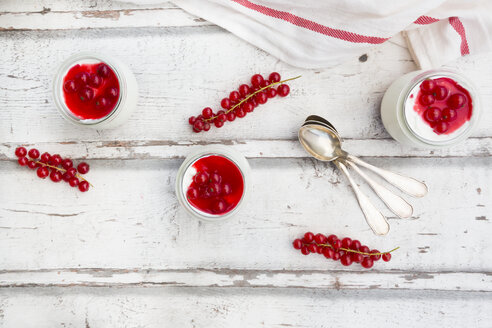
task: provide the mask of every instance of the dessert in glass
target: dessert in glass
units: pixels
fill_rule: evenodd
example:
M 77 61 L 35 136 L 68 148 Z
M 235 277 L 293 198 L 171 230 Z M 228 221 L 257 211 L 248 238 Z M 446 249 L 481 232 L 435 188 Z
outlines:
M 105 55 L 86 52 L 77 54 L 67 59 L 60 67 L 55 78 L 53 88 L 54 101 L 59 111 L 65 119 L 79 126 L 86 126 L 99 129 L 115 127 L 125 122 L 136 107 L 138 95 L 138 89 L 136 79 L 128 67 L 117 59 Z
M 479 120 L 481 110 L 479 97 L 473 84 L 464 76 L 454 71 L 441 69 L 441 70 L 418 71 L 409 73 L 394 81 L 384 95 L 381 106 L 381 114 L 383 123 L 386 129 L 393 138 L 403 144 L 414 147 L 433 148 L 440 148 L 454 145 L 466 139 L 473 131 Z

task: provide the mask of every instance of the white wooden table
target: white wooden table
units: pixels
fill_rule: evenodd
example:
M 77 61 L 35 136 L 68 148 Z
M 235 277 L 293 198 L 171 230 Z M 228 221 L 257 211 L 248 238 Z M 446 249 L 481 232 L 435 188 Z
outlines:
M 337 67 L 323 70 L 304 70 L 288 66 L 215 25 L 188 14 L 169 3 L 147 6 L 101 1 L 2 0 L 0 7 L 0 327 L 329 327 L 338 326 L 369 327 L 492 326 L 492 116 L 492 67 L 489 55 L 463 58 L 448 66 L 462 70 L 476 82 L 483 97 L 484 113 L 480 127 L 466 143 L 443 151 L 417 150 L 399 146 L 384 130 L 379 115 L 380 98 L 392 80 L 416 68 L 400 36 Z M 308 114 L 319 114 L 329 119 L 345 138 L 347 150 L 379 166 L 399 171 L 426 181 L 431 190 L 427 198 L 412 201 L 416 212 L 410 220 L 400 220 L 383 210 L 390 217 L 391 231 L 387 237 L 376 237 L 366 225 L 349 186 L 332 165 L 310 160 L 296 141 L 297 129 Z M 140 89 L 139 107 L 128 123 L 116 130 L 98 131 L 73 127 L 57 113 L 51 97 L 51 84 L 56 66 L 71 54 L 82 50 L 96 50 L 116 56 L 128 64 L 135 73 Z M 183 158 L 190 150 L 211 143 L 229 144 L 248 157 L 253 170 L 253 197 L 241 214 L 227 222 L 207 225 L 187 216 L 174 195 L 175 174 Z M 273 100 L 244 119 L 208 133 L 192 134 L 186 119 L 206 106 L 217 106 L 221 98 L 255 73 L 277 71 L 285 77 L 304 76 L 291 83 L 292 94 L 287 98 Z M 291 248 L 292 240 L 307 231 L 330 233 L 356 238 L 381 251 L 400 246 L 390 263 L 378 262 L 371 271 L 356 265 L 347 267 L 314 255 L 306 257 Z M 25 145 L 87 161 L 93 166 L 88 176 L 96 187 L 85 195 L 66 186 L 37 179 L 34 173 L 15 164 L 14 148 Z

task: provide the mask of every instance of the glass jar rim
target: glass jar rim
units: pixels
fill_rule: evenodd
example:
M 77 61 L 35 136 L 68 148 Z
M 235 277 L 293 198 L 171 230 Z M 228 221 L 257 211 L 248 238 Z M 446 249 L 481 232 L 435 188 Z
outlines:
M 124 94 L 126 93 L 126 83 L 123 75 L 118 68 L 116 63 L 108 56 L 103 54 L 90 52 L 79 52 L 67 58 L 58 68 L 53 84 L 54 101 L 59 111 L 65 118 L 74 123 L 85 126 L 97 125 L 101 123 L 109 121 L 115 118 L 121 106 Z M 115 74 L 118 80 L 120 89 L 117 102 L 111 112 L 107 115 L 99 119 L 95 119 L 85 120 L 73 114 L 66 104 L 63 94 L 63 80 L 68 71 L 75 63 L 85 59 L 91 59 L 99 61 L 109 66 Z

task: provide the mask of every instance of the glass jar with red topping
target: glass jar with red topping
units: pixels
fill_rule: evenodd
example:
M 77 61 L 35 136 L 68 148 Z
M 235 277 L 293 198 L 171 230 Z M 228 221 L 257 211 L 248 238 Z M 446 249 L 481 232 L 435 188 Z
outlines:
M 62 63 L 57 72 L 53 86 L 54 101 L 59 111 L 65 119 L 77 125 L 90 127 L 99 129 L 115 127 L 125 122 L 136 107 L 138 92 L 137 82 L 133 74 L 125 64 L 114 58 L 101 54 L 83 52 L 72 56 Z
M 403 144 L 414 147 L 431 148 L 441 148 L 454 145 L 466 139 L 476 127 L 479 120 L 481 110 L 479 96 L 471 81 L 458 72 L 445 69 L 417 71 L 404 75 L 392 83 L 384 95 L 381 106 L 381 113 L 383 124 L 390 135 L 396 140 Z
M 178 171 L 176 182 L 176 194 L 179 201 L 188 213 L 200 219 L 207 221 L 216 221 L 228 218 L 237 213 L 243 205 L 249 193 L 250 183 L 250 167 L 244 156 L 231 148 L 219 145 L 203 146 L 189 155 L 185 160 Z

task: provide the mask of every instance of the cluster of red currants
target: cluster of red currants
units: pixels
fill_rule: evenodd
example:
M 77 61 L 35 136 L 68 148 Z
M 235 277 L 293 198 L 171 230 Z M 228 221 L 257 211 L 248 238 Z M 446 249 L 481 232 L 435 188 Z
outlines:
M 224 182 L 221 175 L 217 172 L 213 172 L 211 173 L 206 170 L 202 171 L 198 172 L 194 175 L 193 180 L 194 184 L 189 187 L 187 191 L 187 196 L 189 200 L 215 198 L 216 200 L 213 205 L 212 211 L 217 214 L 225 213 L 229 206 L 223 197 L 232 194 L 232 187 L 230 183 Z
M 56 154 L 52 155 L 46 152 L 42 154 L 35 148 L 31 149 L 28 151 L 23 147 L 19 147 L 15 149 L 15 154 L 18 158 L 19 165 L 28 167 L 33 170 L 36 169 L 37 175 L 38 177 L 43 179 L 49 176 L 52 182 L 59 182 L 62 180 L 68 183 L 72 187 L 77 187 L 82 192 L 86 192 L 89 188 L 89 182 L 80 175 L 85 174 L 89 172 L 89 165 L 82 161 L 75 169 L 72 160 L 67 158 L 63 159 L 60 155 Z
M 348 266 L 355 262 L 355 263 L 359 263 L 365 268 L 370 268 L 375 264 L 373 263 L 381 258 L 386 262 L 390 261 L 392 252 L 398 248 L 382 253 L 375 249 L 371 250 L 366 245 L 361 245 L 360 241 L 346 237 L 340 240 L 336 235 L 332 235 L 326 236 L 319 233 L 315 235 L 311 231 L 304 234 L 303 239 L 295 239 L 292 246 L 296 249 L 301 250 L 302 254 L 307 255 L 311 253 L 323 254 L 327 259 L 340 260 L 343 266 Z
M 199 116 L 191 116 L 188 123 L 193 127 L 193 131 L 197 133 L 203 131 L 209 131 L 212 123 L 218 128 L 223 126 L 227 121 L 232 122 L 237 118 L 244 118 L 248 113 L 253 112 L 256 107 L 261 104 L 265 104 L 269 99 L 278 96 L 285 97 L 290 93 L 290 88 L 285 82 L 298 78 L 298 77 L 293 78 L 282 81 L 280 74 L 276 72 L 272 72 L 266 80 L 261 74 L 256 74 L 251 77 L 251 86 L 246 84 L 240 85 L 238 89 L 231 92 L 228 98 L 221 99 L 221 107 L 224 109 L 214 113 L 210 107 L 204 108 Z

